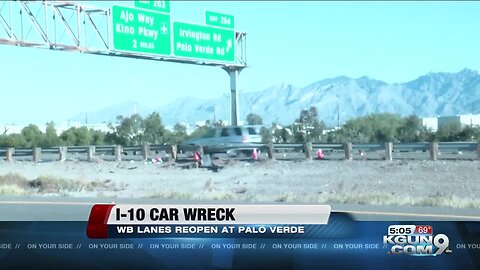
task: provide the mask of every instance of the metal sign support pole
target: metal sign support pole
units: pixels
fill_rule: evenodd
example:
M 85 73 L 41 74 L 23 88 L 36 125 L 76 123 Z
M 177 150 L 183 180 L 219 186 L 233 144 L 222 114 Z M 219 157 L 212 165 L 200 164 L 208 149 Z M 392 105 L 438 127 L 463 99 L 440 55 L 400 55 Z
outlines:
M 230 80 L 231 102 L 231 121 L 230 125 L 235 126 L 237 126 L 239 122 L 238 98 L 237 87 L 237 82 L 240 71 L 245 67 L 236 67 L 226 66 L 222 68 L 229 74 Z

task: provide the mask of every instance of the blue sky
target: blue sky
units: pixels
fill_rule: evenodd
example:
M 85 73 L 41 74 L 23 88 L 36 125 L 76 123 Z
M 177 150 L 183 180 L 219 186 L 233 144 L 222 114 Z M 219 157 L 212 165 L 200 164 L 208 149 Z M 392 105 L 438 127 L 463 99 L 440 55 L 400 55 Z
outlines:
M 456 72 L 466 67 L 480 71 L 480 2 L 372 2 L 268 1 L 262 2 L 242 1 L 172 1 L 171 14 L 173 20 L 204 24 L 206 10 L 235 15 L 235 30 L 247 32 L 247 58 L 249 67 L 240 74 L 239 91 L 258 91 L 282 82 L 302 87 L 322 79 L 344 75 L 356 78 L 364 75 L 391 83 L 409 81 L 429 72 Z M 81 112 L 95 110 L 129 100 L 135 100 L 154 109 L 181 97 L 190 96 L 202 98 L 210 98 L 229 93 L 229 80 L 226 72 L 217 67 L 211 67 L 99 56 L 0 45 L 0 75 L 2 79 L 1 90 L 0 123 L 40 123 L 65 120 Z M 112 1 L 102 3 L 90 1 L 91 5 L 111 7 Z M 121 5 L 134 6 L 132 1 L 122 1 Z M 0 27 L 0 39 L 6 35 Z

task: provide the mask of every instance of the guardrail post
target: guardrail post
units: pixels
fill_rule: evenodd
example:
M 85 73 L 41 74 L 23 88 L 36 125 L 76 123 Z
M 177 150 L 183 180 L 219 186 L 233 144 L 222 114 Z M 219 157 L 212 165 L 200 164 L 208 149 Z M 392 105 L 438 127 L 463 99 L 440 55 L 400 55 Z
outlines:
M 477 142 L 477 157 L 480 161 L 480 142 Z
M 270 143 L 266 145 L 267 154 L 269 159 L 273 160 L 274 158 L 274 154 L 275 152 L 273 143 Z
M 6 151 L 6 161 L 13 161 L 13 154 L 15 150 L 14 148 L 7 148 Z
M 311 160 L 312 160 L 312 143 L 310 142 L 308 142 L 303 145 L 304 149 L 304 151 L 306 159 Z
M 386 142 L 385 145 L 385 160 L 388 161 L 392 161 L 393 159 L 392 153 L 393 151 L 393 143 L 391 142 Z
M 170 153 L 173 160 L 176 161 L 177 159 L 177 152 L 178 148 L 177 145 L 171 145 Z
M 347 160 L 351 160 L 352 158 L 352 143 L 350 142 L 345 144 L 344 143 L 345 159 Z
M 87 149 L 87 160 L 89 161 L 93 161 L 95 154 L 95 146 L 93 145 L 89 145 Z
M 115 148 L 115 161 L 120 161 L 122 160 L 122 156 L 123 150 L 121 145 L 116 145 Z
M 431 160 L 436 161 L 437 161 L 438 153 L 438 142 L 434 142 L 430 143 L 430 154 Z
M 204 150 L 203 146 L 197 146 L 199 147 L 195 150 L 194 151 L 194 158 L 195 156 L 195 152 L 199 154 L 200 156 L 200 161 L 203 165 L 204 159 Z M 199 164 L 197 160 L 195 160 L 195 164 L 191 166 L 195 166 L 193 167 L 198 168 Z
M 35 147 L 33 150 L 33 161 L 35 162 L 39 162 L 41 159 L 41 148 L 39 147 Z
M 148 144 L 144 144 L 142 147 L 142 154 L 143 160 L 147 160 L 150 155 L 150 145 Z
M 198 152 L 202 157 L 204 154 L 204 150 L 203 146 L 199 146 L 197 152 L 198 150 Z
M 59 161 L 63 162 L 64 161 L 66 160 L 67 151 L 67 147 L 63 146 L 61 147 L 59 147 Z

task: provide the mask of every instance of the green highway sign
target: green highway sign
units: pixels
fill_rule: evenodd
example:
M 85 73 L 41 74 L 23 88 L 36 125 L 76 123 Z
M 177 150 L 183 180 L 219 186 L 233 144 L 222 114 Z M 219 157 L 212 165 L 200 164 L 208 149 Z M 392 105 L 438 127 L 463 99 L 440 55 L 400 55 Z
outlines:
M 115 50 L 131 52 L 135 52 L 165 55 L 171 55 L 171 34 L 170 15 L 141 9 L 118 6 L 113 5 L 112 8 L 113 45 Z
M 206 11 L 206 24 L 209 25 L 222 27 L 229 28 L 234 28 L 234 17 L 231 15 L 208 11 Z
M 235 62 L 235 38 L 233 29 L 227 29 L 180 22 L 173 22 L 173 52 L 174 56 L 198 59 L 228 62 Z
M 153 11 L 170 13 L 170 1 L 168 0 L 135 0 L 135 7 L 149 9 Z

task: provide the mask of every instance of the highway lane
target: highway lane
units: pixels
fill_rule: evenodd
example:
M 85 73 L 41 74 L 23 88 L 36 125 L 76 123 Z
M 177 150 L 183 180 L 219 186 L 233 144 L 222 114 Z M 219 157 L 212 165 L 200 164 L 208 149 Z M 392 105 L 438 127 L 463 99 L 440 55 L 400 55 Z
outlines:
M 91 198 L 40 197 L 0 197 L 0 221 L 87 221 L 92 206 L 96 203 L 150 204 L 237 204 L 241 204 L 246 202 L 199 201 L 144 199 Z M 456 208 L 393 206 L 379 206 L 338 204 L 334 204 L 331 211 L 350 214 L 355 220 L 364 221 L 480 221 L 480 209 L 464 209 Z

